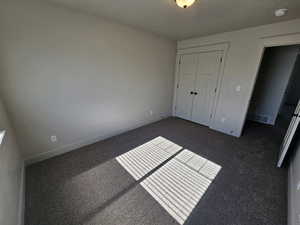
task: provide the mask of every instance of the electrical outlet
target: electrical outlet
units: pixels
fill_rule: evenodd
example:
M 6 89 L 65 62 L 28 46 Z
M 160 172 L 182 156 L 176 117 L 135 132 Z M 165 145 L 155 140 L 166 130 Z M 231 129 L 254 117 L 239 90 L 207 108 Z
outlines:
M 237 86 L 236 87 L 236 92 L 240 92 L 241 90 L 241 86 L 239 85 Z
M 50 137 L 51 142 L 57 142 L 57 136 L 54 135 Z

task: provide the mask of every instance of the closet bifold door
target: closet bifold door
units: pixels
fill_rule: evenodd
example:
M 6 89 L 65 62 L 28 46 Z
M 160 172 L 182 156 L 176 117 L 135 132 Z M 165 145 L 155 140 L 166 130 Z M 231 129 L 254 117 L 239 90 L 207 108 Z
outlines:
M 285 136 L 280 150 L 279 159 L 277 165 L 279 167 L 281 167 L 286 156 L 291 143 L 298 127 L 300 122 L 300 99 L 296 108 L 296 109 L 292 118 L 288 129 Z
M 197 68 L 197 55 L 195 54 L 185 54 L 187 55 L 183 55 L 180 57 L 179 74 L 179 80 L 177 88 L 176 109 L 176 116 L 177 116 L 184 119 L 191 120 L 191 116 L 193 105 L 195 83 Z
M 213 51 L 209 52 L 198 53 L 198 57 L 197 70 L 195 84 L 195 92 L 196 94 L 193 103 L 192 116 L 191 120 L 200 124 L 204 125 L 209 126 L 211 121 L 213 108 L 216 95 L 218 80 L 220 69 L 221 63 L 221 59 L 223 52 L 221 51 Z

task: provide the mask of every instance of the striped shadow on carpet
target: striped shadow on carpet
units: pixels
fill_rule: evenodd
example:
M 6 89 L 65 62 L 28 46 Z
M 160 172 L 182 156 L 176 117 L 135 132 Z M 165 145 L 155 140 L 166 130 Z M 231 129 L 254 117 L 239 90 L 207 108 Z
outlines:
M 147 175 L 151 171 L 160 165 L 182 149 L 182 147 L 162 137 L 158 137 L 154 139 L 142 145 L 141 145 L 130 151 L 117 157 L 116 159 L 122 167 L 126 169 L 128 173 L 132 175 L 136 181 Z
M 221 169 L 219 165 L 186 149 L 182 151 L 174 157 L 174 155 L 180 151 L 182 147 L 162 137 L 158 137 L 118 157 L 117 160 L 127 172 L 133 176 L 137 181 L 147 175 L 150 171 L 154 172 L 140 183 L 143 188 L 181 225 L 184 224 L 187 219 Z M 167 162 L 161 167 L 156 170 L 155 169 L 173 156 L 173 158 Z

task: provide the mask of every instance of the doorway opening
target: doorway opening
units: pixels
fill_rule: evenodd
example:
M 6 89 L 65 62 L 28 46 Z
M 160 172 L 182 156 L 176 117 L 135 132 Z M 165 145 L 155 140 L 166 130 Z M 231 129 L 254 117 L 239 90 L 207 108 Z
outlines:
M 276 140 L 280 146 L 285 138 L 292 120 L 295 115 L 295 111 L 300 98 L 300 45 L 288 45 L 290 46 L 267 47 L 264 52 L 257 77 L 253 93 L 251 99 L 247 115 L 246 125 L 244 131 L 246 132 L 248 127 L 256 123 L 263 124 L 266 126 L 272 126 L 274 133 L 274 140 Z

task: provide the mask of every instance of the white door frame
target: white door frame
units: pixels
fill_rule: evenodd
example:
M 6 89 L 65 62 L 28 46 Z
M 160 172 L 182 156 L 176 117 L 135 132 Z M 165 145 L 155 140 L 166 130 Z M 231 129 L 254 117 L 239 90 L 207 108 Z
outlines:
M 173 96 L 173 100 L 172 115 L 175 116 L 177 97 L 177 90 L 178 84 L 180 79 L 179 78 L 180 74 L 179 73 L 180 64 L 179 64 L 181 56 L 186 54 L 199 53 L 206 52 L 219 51 L 223 51 L 223 53 L 222 60 L 218 77 L 216 94 L 215 97 L 213 105 L 211 122 L 209 127 L 211 128 L 215 118 L 216 110 L 219 101 L 220 91 L 221 86 L 224 74 L 225 63 L 227 57 L 227 53 L 230 47 L 229 42 L 224 42 L 220 43 L 211 45 L 203 45 L 190 48 L 182 49 L 178 49 L 177 52 L 176 59 L 175 78 Z
M 296 32 L 298 33 L 293 33 L 281 35 L 268 36 L 262 37 L 260 38 L 259 55 L 260 55 L 259 62 L 256 68 L 256 74 L 252 83 L 251 92 L 250 96 L 247 102 L 247 109 L 243 119 L 242 129 L 242 133 L 243 132 L 247 116 L 249 110 L 250 102 L 254 92 L 254 90 L 258 76 L 259 71 L 264 53 L 265 49 L 269 47 L 277 47 L 282 46 L 295 45 L 300 44 L 300 32 Z
M 281 167 L 284 160 L 289 149 L 291 143 L 298 127 L 300 120 L 300 99 L 295 110 L 292 118 L 289 125 L 288 129 L 286 133 L 283 141 L 281 146 L 278 163 L 277 162 L 277 167 Z

